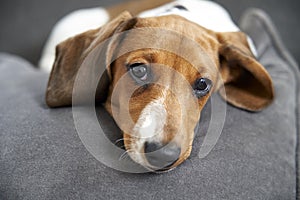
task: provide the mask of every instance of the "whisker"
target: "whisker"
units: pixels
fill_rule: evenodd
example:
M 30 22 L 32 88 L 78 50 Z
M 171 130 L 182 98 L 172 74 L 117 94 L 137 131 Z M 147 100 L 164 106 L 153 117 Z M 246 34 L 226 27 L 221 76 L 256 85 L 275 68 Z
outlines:
M 124 138 L 119 138 L 121 139 L 117 139 L 114 144 L 117 145 L 117 143 L 124 141 Z
M 123 152 L 119 158 L 119 161 L 124 159 L 128 156 L 128 152 L 126 150 L 124 153 Z
M 124 159 L 130 156 L 129 155 L 128 153 L 133 150 L 128 150 L 121 154 L 120 158 L 119 156 L 119 161 Z

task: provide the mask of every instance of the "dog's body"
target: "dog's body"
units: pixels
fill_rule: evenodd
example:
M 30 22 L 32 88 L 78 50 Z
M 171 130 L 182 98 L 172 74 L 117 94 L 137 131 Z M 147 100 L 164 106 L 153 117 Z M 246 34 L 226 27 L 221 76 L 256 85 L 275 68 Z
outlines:
M 272 83 L 270 77 L 266 71 L 255 59 L 255 49 L 250 39 L 233 23 L 225 9 L 210 1 L 194 0 L 182 0 L 173 2 L 154 9 L 142 12 L 146 8 L 152 8 L 148 4 L 142 1 L 133 2 L 139 15 L 134 17 L 126 11 L 98 29 L 88 31 L 67 40 L 58 45 L 56 51 L 56 58 L 49 81 L 46 100 L 49 107 L 67 106 L 72 104 L 72 90 L 76 74 L 83 61 L 92 50 L 109 38 L 108 44 L 105 48 L 105 63 L 98 63 L 106 66 L 108 81 L 99 85 L 105 85 L 108 94 L 104 101 L 105 107 L 114 118 L 123 132 L 125 148 L 132 159 L 136 162 L 151 170 L 157 170 L 174 168 L 190 156 L 194 133 L 194 129 L 199 120 L 201 111 L 212 92 L 218 91 L 221 87 L 225 87 L 226 92 L 220 92 L 221 96 L 230 103 L 240 108 L 252 111 L 257 111 L 262 109 L 272 101 L 274 95 Z M 126 6 L 120 5 L 103 11 L 106 15 L 105 20 L 115 15 Z M 133 123 L 128 123 L 128 116 L 132 119 Z M 135 88 L 131 94 L 129 88 Z M 157 0 L 152 4 L 160 4 Z

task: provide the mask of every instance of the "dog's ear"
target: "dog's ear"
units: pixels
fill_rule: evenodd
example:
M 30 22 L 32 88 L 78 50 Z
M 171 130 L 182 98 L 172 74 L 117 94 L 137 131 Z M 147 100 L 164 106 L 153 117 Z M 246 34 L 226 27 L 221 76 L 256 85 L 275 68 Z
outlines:
M 226 101 L 235 106 L 250 111 L 259 111 L 271 103 L 274 97 L 274 91 L 272 81 L 270 76 L 263 66 L 255 59 L 250 49 L 247 36 L 241 32 L 229 32 L 225 33 L 217 33 L 220 44 L 219 51 L 220 71 L 224 84 L 225 90 L 220 90 L 220 94 Z
M 80 34 L 68 39 L 61 43 L 56 46 L 56 56 L 50 76 L 48 83 L 46 94 L 46 102 L 49 107 L 71 106 L 72 102 L 72 93 L 75 79 L 78 71 L 82 63 L 88 54 L 100 44 L 112 36 L 117 28 L 127 21 L 132 18 L 131 14 L 127 10 L 108 23 L 98 29 L 88 31 Z M 109 84 L 109 78 L 107 73 L 105 72 L 99 82 L 97 89 L 96 96 L 99 100 L 103 101 L 106 99 L 100 95 L 105 95 L 105 91 Z M 106 66 L 106 62 L 102 63 L 97 63 L 97 64 Z

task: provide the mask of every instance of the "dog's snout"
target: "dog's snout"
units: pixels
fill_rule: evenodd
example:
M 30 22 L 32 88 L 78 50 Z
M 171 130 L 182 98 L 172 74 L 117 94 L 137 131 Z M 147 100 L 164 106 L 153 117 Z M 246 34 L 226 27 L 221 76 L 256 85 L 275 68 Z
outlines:
M 181 152 L 181 147 L 173 143 L 169 143 L 165 145 L 161 143 L 155 142 L 146 142 L 144 147 L 145 155 L 147 159 L 148 162 L 155 167 L 162 169 L 170 166 L 178 160 Z

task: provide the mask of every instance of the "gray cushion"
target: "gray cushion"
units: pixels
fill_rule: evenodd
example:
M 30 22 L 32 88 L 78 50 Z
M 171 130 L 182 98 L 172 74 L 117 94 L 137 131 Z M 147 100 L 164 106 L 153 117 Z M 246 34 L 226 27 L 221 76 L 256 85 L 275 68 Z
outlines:
M 258 47 L 259 59 L 269 72 L 274 80 L 276 96 L 274 103 L 266 109 L 258 113 L 247 112 L 228 105 L 225 123 L 222 133 L 215 147 L 205 158 L 200 159 L 198 153 L 210 120 L 211 102 L 205 107 L 195 139 L 191 157 L 183 164 L 171 172 L 160 174 L 149 173 L 141 174 L 124 173 L 110 168 L 95 159 L 86 149 L 81 142 L 74 125 L 71 108 L 49 109 L 44 102 L 44 94 L 48 75 L 35 69 L 27 62 L 18 57 L 6 54 L 0 54 L 0 85 L 1 97 L 0 118 L 1 122 L 0 131 L 0 199 L 155 199 L 296 199 L 296 155 L 299 100 L 299 73 L 297 67 L 278 40 L 276 34 L 265 15 L 258 11 L 252 11 L 247 14 L 242 22 L 242 26 L 252 37 Z M 102 121 L 107 130 L 117 130 L 114 123 L 107 115 Z M 213 95 L 217 102 L 222 100 L 218 95 Z

